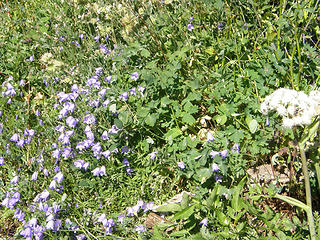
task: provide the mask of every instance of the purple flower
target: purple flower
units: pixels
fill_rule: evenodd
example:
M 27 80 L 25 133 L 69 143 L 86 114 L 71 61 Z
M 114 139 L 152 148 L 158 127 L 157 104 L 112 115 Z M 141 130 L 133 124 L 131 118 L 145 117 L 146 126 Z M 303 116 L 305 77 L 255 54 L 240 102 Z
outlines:
M 228 150 L 224 150 L 220 152 L 220 157 L 221 155 L 222 159 L 226 158 L 228 153 Z
M 125 217 L 124 213 L 123 215 L 122 213 L 119 217 L 118 215 L 118 222 L 120 222 L 122 224 Z
M 149 154 L 151 160 L 155 159 L 156 157 L 157 152 L 153 152 Z
M 54 224 L 55 226 L 54 220 L 49 220 L 51 221 L 48 221 L 45 227 L 47 230 L 54 230 Z
M 59 159 L 59 158 L 61 151 L 60 149 L 54 149 L 56 150 L 52 151 L 52 156 L 57 159 Z
M 93 124 L 94 124 L 96 120 L 94 115 L 93 114 L 89 114 L 87 115 L 83 118 L 83 122 L 88 125 Z
M 232 150 L 233 153 L 239 153 L 239 145 L 238 144 L 234 144 L 231 150 Z
M 211 133 L 212 132 L 208 131 L 207 136 L 207 142 L 213 142 L 215 139 Z
M 206 227 L 208 226 L 208 220 L 209 219 L 205 218 L 198 224 L 201 225 L 202 225 Z
M 212 151 L 209 153 L 211 157 L 212 158 L 216 157 L 215 156 L 220 154 L 220 153 L 216 151 Z
M 82 33 L 79 35 L 80 39 L 83 39 L 84 38 L 84 34 Z
M 142 97 L 144 97 L 143 93 L 145 89 L 145 88 L 139 85 L 138 87 L 138 91 L 141 93 Z
M 14 216 L 14 218 L 18 219 L 18 221 L 23 222 L 24 220 L 25 215 L 24 214 L 20 209 L 21 208 L 17 208 L 15 211 Z
M 128 159 L 126 158 L 125 157 L 122 163 L 123 165 L 128 166 L 130 165 Z
M 0 157 L 0 166 L 4 165 L 4 157 Z
M 30 130 L 26 128 L 24 132 L 24 135 L 27 136 L 33 137 L 35 133 L 35 130 L 31 129 Z
M 190 22 L 187 26 L 187 28 L 190 32 L 191 31 L 194 29 L 194 25 L 191 23 Z
M 36 181 L 37 179 L 38 173 L 36 170 L 32 175 L 31 179 L 32 181 Z
M 148 202 L 146 205 L 146 209 L 145 207 L 144 212 L 151 210 L 155 209 L 154 208 L 154 204 L 155 206 L 154 202 Z
M 126 171 L 128 175 L 130 175 L 134 172 L 131 168 L 127 167 L 129 168 L 126 168 Z
M 223 178 L 223 176 L 218 174 L 215 174 L 214 179 L 215 177 L 215 181 L 218 183 L 221 183 Z
M 49 191 L 45 189 L 44 191 L 40 193 L 39 198 L 44 201 L 48 201 L 46 200 L 48 199 L 50 195 Z
M 17 143 L 19 140 L 19 135 L 16 133 L 14 134 L 13 135 L 10 139 L 10 141 Z
M 212 172 L 216 172 L 220 170 L 219 166 L 215 163 L 213 163 L 212 166 Z
M 94 153 L 94 155 L 98 155 L 101 151 L 101 145 L 98 141 L 98 143 L 96 143 L 92 146 L 92 150 Z
M 76 239 L 78 240 L 82 240 L 86 239 L 86 236 L 84 234 L 80 234 L 76 236 Z
M 218 30 L 223 30 L 224 26 L 224 25 L 221 21 L 220 24 L 219 22 L 217 26 Z
M 13 178 L 10 182 L 15 185 L 18 184 L 19 180 L 19 178 L 20 177 L 17 176 L 13 177 Z
M 57 188 L 57 184 L 55 180 L 52 180 L 48 188 L 52 190 L 55 190 Z
M 74 42 L 75 46 L 79 47 L 80 46 L 78 42 L 76 41 L 72 41 L 73 44 Z
M 182 170 L 185 169 L 185 164 L 182 160 L 181 162 L 177 162 L 178 167 Z
M 99 46 L 101 51 L 105 54 L 109 54 L 110 52 L 111 51 L 107 49 L 105 44 L 100 44 L 100 46 Z
M 86 161 L 80 159 L 75 161 L 72 163 L 76 166 L 74 167 L 81 168 L 82 168 L 85 162 Z
M 106 158 L 110 158 L 109 157 L 111 154 L 112 153 L 108 150 L 105 151 L 100 153 Z
M 129 93 L 132 95 L 136 96 L 136 87 L 133 87 L 130 91 L 129 89 Z
M 121 148 L 121 152 L 123 153 L 127 153 L 131 150 L 127 147 L 129 146 L 125 146 Z
M 95 37 L 94 36 L 94 40 L 98 43 L 99 42 L 100 36 L 99 35 Z
M 146 227 L 145 226 L 141 224 L 142 225 L 137 226 L 135 229 L 135 231 L 139 234 L 145 231 L 146 231 Z
M 134 211 L 132 207 L 128 207 L 127 210 L 127 215 L 130 216 L 134 216 Z
M 55 179 L 58 183 L 62 184 L 61 183 L 63 179 L 63 174 L 64 173 L 61 172 L 57 173 L 54 177 L 54 181 Z
M 78 122 L 79 121 L 71 116 L 69 116 L 68 118 L 67 116 L 66 123 L 70 128 L 75 128 L 75 127 Z
M 24 237 L 28 240 L 29 240 L 33 239 L 31 238 L 32 234 L 31 228 L 29 227 L 27 227 L 27 228 L 21 231 L 20 234 L 20 235 Z
M 136 79 L 137 81 L 139 77 L 139 73 L 137 72 L 133 72 L 135 73 L 131 74 L 130 78 L 136 81 Z
M 127 101 L 129 93 L 128 95 L 128 92 L 125 92 L 121 94 L 121 97 L 123 101 Z
M 101 136 L 101 139 L 104 140 L 108 140 L 109 139 L 108 134 L 107 130 L 106 132 L 105 130 Z
M 65 160 L 66 159 L 70 156 L 71 152 L 71 148 L 69 147 L 67 147 L 63 149 L 62 158 L 63 156 Z
M 89 166 L 89 162 L 87 162 L 83 165 L 83 169 L 86 171 L 87 170 Z
M 107 76 L 109 77 L 106 77 L 103 79 L 109 83 L 111 82 L 112 76 Z
M 93 173 L 93 176 L 106 176 L 106 171 L 105 166 L 103 166 L 100 168 L 98 167 L 93 170 L 94 171 L 90 171 Z

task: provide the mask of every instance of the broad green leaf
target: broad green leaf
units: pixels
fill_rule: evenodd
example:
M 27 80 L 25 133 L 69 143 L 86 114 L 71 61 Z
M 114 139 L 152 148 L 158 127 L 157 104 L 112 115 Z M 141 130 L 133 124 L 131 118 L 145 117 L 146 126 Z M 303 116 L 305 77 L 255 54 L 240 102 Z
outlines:
M 190 114 L 186 112 L 182 112 L 181 114 L 182 116 L 182 120 L 183 122 L 188 124 L 189 125 L 193 125 L 196 121 L 194 117 Z
M 181 204 L 181 208 L 184 209 L 187 207 L 188 207 L 189 203 L 189 195 L 185 192 L 183 192 Z
M 194 215 L 194 209 L 196 205 L 192 205 L 175 214 L 173 218 L 171 219 L 174 220 L 185 219 L 189 218 L 193 213 Z
M 156 212 L 176 212 L 181 211 L 181 208 L 179 204 L 173 203 L 168 203 L 168 204 L 161 206 L 160 206 L 154 210 L 158 211 Z
M 226 215 L 222 212 L 218 210 L 217 213 L 217 218 L 220 224 L 223 225 L 229 225 L 230 221 L 230 219 L 226 217 Z
M 208 168 L 201 168 L 203 169 L 199 169 L 197 173 L 197 177 L 198 181 L 200 181 L 202 185 L 207 179 L 209 179 L 212 175 L 212 170 Z
M 165 136 L 167 140 L 170 136 L 172 140 L 176 138 L 178 136 L 182 134 L 181 130 L 178 128 L 173 128 L 169 130 L 165 135 Z
M 122 129 L 123 125 L 122 121 L 118 119 L 116 119 L 115 118 L 114 123 L 118 129 Z
M 149 109 L 143 107 L 139 107 L 141 108 L 138 108 L 137 113 L 138 117 L 139 117 L 143 118 L 147 116 L 149 112 Z

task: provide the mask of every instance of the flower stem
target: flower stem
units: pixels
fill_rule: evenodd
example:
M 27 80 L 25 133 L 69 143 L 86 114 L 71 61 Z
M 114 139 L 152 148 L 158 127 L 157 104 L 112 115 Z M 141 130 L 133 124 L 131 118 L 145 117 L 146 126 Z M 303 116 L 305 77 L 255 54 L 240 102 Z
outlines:
M 306 158 L 304 145 L 303 143 L 299 143 L 299 147 L 302 163 L 302 168 L 304 176 L 305 188 L 306 196 L 306 200 L 307 206 L 311 207 L 310 208 L 308 212 L 307 210 L 307 215 L 309 227 L 310 234 L 311 240 L 315 240 L 316 235 L 315 230 L 314 221 L 312 211 L 312 205 L 311 190 L 309 177 L 307 164 L 307 160 Z

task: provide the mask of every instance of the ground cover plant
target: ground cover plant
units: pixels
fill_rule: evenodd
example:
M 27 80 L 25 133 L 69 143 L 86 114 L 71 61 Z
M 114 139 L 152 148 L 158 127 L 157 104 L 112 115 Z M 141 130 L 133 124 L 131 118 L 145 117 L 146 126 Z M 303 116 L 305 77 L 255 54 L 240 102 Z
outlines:
M 0 6 L 0 80 L 1 85 L 0 112 L 0 239 L 317 239 L 320 234 L 319 200 L 320 184 L 318 131 L 320 60 L 319 50 L 320 20 L 318 1 L 205 1 L 148 0 L 130 1 L 69 0 L 1 1 Z M 272 174 L 264 178 L 257 170 L 270 166 Z

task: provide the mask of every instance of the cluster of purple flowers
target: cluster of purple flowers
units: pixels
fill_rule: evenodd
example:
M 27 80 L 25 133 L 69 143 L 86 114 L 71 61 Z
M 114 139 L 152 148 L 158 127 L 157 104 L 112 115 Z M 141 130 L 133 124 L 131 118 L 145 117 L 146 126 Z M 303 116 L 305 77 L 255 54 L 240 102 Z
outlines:
M 108 219 L 107 219 L 105 214 L 101 214 L 103 215 L 99 216 L 97 222 L 101 222 L 104 227 L 106 227 L 106 235 L 112 235 L 112 231 L 114 227 L 115 229 L 115 223 L 113 219 L 112 218 Z
M 31 141 L 33 136 L 35 135 L 35 131 L 32 129 L 30 129 L 30 130 L 26 128 L 24 132 L 24 136 L 27 138 L 25 139 L 22 137 L 20 138 L 18 133 L 13 134 L 11 138 L 10 137 L 10 141 L 15 142 L 17 146 L 21 147 L 21 148 L 23 147 L 25 143 L 30 144 Z

